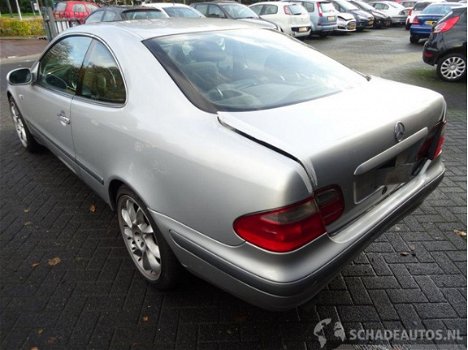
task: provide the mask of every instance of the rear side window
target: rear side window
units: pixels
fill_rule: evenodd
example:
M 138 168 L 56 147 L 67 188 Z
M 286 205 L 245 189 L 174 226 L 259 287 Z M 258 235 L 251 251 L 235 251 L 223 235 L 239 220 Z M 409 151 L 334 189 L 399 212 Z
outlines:
M 91 42 L 91 38 L 75 36 L 65 38 L 54 45 L 40 60 L 37 81 L 38 84 L 46 88 L 70 94 L 75 94 L 78 85 L 80 69 L 87 51 Z
M 277 14 L 278 12 L 278 7 L 275 5 L 264 5 L 263 12 L 262 10 L 262 15 L 268 15 Z
M 165 10 L 165 12 L 171 17 L 192 17 L 196 18 L 201 17 L 199 13 L 195 10 L 191 8 L 179 7 L 167 7 L 163 9 Z
M 83 78 L 80 96 L 96 101 L 110 103 L 122 104 L 125 103 L 126 97 L 125 87 L 120 69 L 109 50 L 100 42 L 95 41 L 83 65 Z
M 117 14 L 114 11 L 106 10 L 102 20 L 105 22 L 107 22 L 114 21 L 119 19 Z
M 208 12 L 208 5 L 204 4 L 199 4 L 201 5 L 195 5 L 195 8 L 200 12 L 206 16 Z
M 262 10 L 263 5 L 262 7 L 262 5 L 255 5 L 257 6 L 253 6 L 249 8 L 253 11 L 258 15 L 260 15 Z
M 104 13 L 104 11 L 97 11 L 93 13 L 86 19 L 86 23 L 94 23 L 101 22 L 102 17 Z
M 216 5 L 209 5 L 208 10 L 207 17 L 220 18 L 224 18 L 226 17 L 223 11 Z

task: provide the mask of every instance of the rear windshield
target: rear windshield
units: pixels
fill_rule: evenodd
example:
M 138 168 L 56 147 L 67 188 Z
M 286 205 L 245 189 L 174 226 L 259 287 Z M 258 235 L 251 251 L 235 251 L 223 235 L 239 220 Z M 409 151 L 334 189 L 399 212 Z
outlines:
M 325 12 L 335 11 L 335 9 L 331 2 L 320 2 L 320 7 L 324 13 Z
M 302 102 L 339 92 L 365 82 L 365 78 L 305 45 L 274 31 L 258 29 L 231 30 L 173 35 L 149 39 L 144 42 L 160 62 L 187 97 L 198 107 L 211 112 L 219 110 L 226 111 L 247 111 L 270 108 Z
M 252 18 L 258 18 L 257 14 L 254 11 L 247 7 L 242 5 L 236 4 L 223 4 L 222 6 L 224 10 L 228 13 L 230 17 L 235 19 Z
M 295 15 L 307 14 L 307 12 L 302 5 L 296 4 L 292 4 L 288 6 L 292 14 Z
M 122 18 L 128 20 L 149 19 L 165 18 L 168 17 L 164 15 L 161 11 L 157 10 L 139 10 L 137 11 L 133 10 L 134 11 L 130 10 L 131 11 L 126 11 L 122 14 Z
M 376 9 L 366 3 L 359 1 L 355 1 L 354 3 L 358 6 L 362 8 L 363 9 L 370 10 L 368 11 L 373 11 Z
M 414 7 L 414 10 L 419 11 L 421 11 L 425 9 L 430 3 L 426 3 L 422 2 L 424 3 L 416 3 Z
M 202 15 L 197 11 L 191 8 L 179 6 L 174 6 L 172 7 L 165 7 L 164 10 L 170 17 L 194 17 L 192 18 L 202 17 Z
M 60 2 L 56 5 L 56 9 L 55 9 L 56 11 L 61 12 L 65 11 L 66 7 L 66 3 L 64 2 Z

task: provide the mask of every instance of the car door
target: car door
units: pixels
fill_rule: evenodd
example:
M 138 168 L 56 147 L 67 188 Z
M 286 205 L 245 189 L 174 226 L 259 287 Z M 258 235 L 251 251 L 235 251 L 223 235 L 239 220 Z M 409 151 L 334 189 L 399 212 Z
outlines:
M 67 165 L 76 173 L 77 169 L 74 162 L 75 154 L 72 136 L 72 122 L 70 112 L 71 102 L 76 92 L 82 63 L 91 42 L 90 38 L 82 36 L 70 36 L 62 39 L 54 44 L 42 57 L 32 71 L 36 76 L 34 83 L 20 97 L 23 101 L 23 112 L 27 115 L 34 133 L 39 135 L 40 139 Z
M 94 39 L 83 64 L 81 85 L 71 105 L 71 114 L 73 118 L 73 137 L 76 153 L 76 160 L 80 167 L 82 178 L 91 188 L 104 197 L 106 196 L 104 184 L 107 173 L 112 167 L 109 155 L 115 153 L 115 144 L 121 136 L 119 119 L 124 115 L 126 99 L 126 89 L 120 67 L 110 50 L 100 41 Z

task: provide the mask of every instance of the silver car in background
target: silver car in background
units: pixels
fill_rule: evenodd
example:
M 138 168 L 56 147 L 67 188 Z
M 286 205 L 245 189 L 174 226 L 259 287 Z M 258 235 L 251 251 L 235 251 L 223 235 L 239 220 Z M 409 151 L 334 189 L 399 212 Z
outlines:
M 385 230 L 415 208 L 443 180 L 444 168 L 440 155 L 443 146 L 446 105 L 442 96 L 430 90 L 358 74 L 286 35 L 238 21 L 199 19 L 164 19 L 156 21 L 105 23 L 75 27 L 57 37 L 32 67 L 14 70 L 8 74 L 8 97 L 18 137 L 27 150 L 34 151 L 41 144 L 47 147 L 116 211 L 122 236 L 131 258 L 143 277 L 161 290 L 174 286 L 180 273 L 180 265 L 213 284 L 255 305 L 275 310 L 292 308 L 312 298 L 344 266 Z M 367 101 L 378 101 L 378 114 Z

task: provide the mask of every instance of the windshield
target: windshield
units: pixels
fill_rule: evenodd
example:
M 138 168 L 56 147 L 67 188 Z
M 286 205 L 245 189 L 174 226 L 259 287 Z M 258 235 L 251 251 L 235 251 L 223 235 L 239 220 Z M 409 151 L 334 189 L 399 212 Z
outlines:
M 353 10 L 359 10 L 358 7 L 357 7 L 346 1 L 336 1 L 336 3 L 337 3 L 346 10 L 348 11 Z
M 323 12 L 334 12 L 335 10 L 335 9 L 332 3 L 328 2 L 320 2 L 320 8 L 321 8 Z
M 452 11 L 452 9 L 450 6 L 441 4 L 434 4 L 425 8 L 422 12 L 422 14 L 439 15 L 444 15 Z
M 306 101 L 342 91 L 366 82 L 365 78 L 305 45 L 274 31 L 259 29 L 238 29 L 232 30 L 184 34 L 149 39 L 144 42 L 165 68 L 184 93 L 195 105 L 204 110 L 245 111 L 272 108 Z
M 165 7 L 164 10 L 170 17 L 191 17 L 193 18 L 204 17 L 203 15 L 196 10 L 188 7 L 176 6 L 172 6 L 174 7 Z
M 230 17 L 235 19 L 252 18 L 258 18 L 258 15 L 249 8 L 245 6 L 238 4 L 223 4 L 222 6 L 224 10 L 228 13 Z
M 426 8 L 429 4 L 430 3 L 423 2 L 419 3 L 417 2 L 414 7 L 414 10 L 419 11 L 421 11 Z

